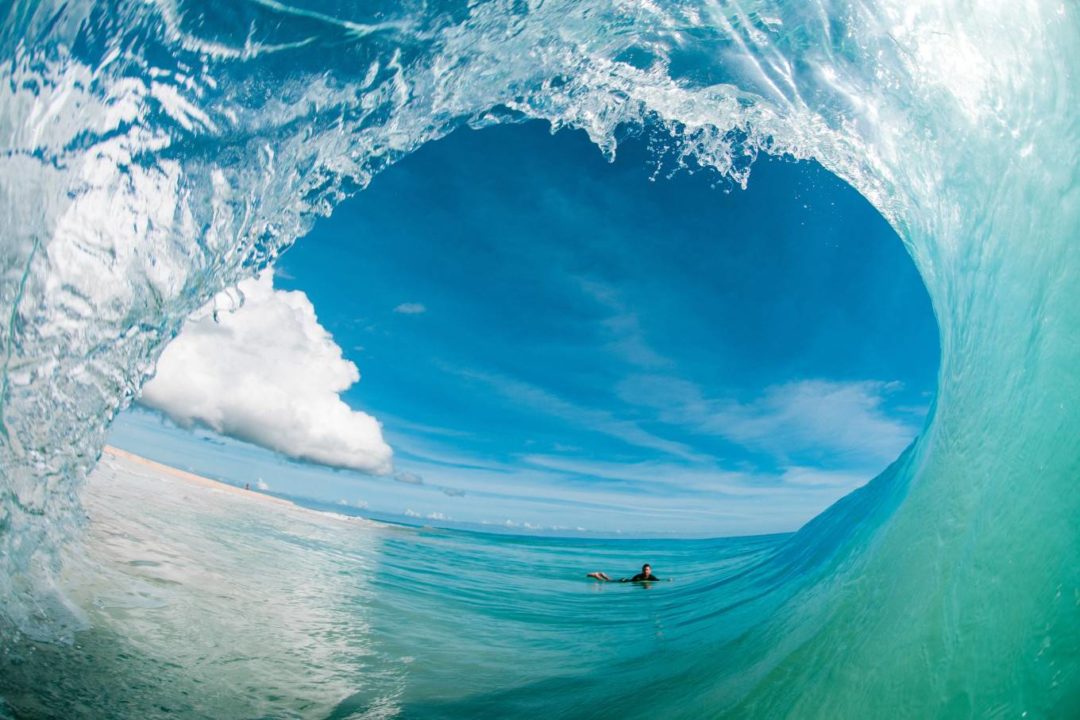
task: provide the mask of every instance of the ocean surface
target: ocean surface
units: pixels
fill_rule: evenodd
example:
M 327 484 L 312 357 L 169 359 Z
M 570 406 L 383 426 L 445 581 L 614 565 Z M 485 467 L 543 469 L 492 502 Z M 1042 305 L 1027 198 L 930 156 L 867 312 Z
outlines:
M 1074 2 L 926 0 L 774 2 L 400 2 L 141 0 L 0 3 L 0 637 L 4 713 L 17 717 L 459 717 L 1074 718 L 1080 711 L 1080 248 L 1080 14 Z M 733 188 L 752 181 L 759 154 L 814 160 L 862 194 L 896 230 L 926 285 L 940 331 L 941 363 L 935 404 L 920 436 L 887 470 L 788 537 L 668 544 L 535 540 L 386 528 L 197 497 L 163 485 L 153 496 L 109 460 L 89 484 L 112 417 L 132 401 L 185 317 L 222 289 L 256 273 L 389 164 L 455 130 L 528 120 L 583 130 L 609 156 L 628 134 L 646 137 L 663 171 L 708 171 Z M 651 588 L 589 585 L 584 570 L 626 574 L 646 560 L 676 581 Z
M 537 538 L 390 525 L 273 502 L 260 495 L 232 493 L 167 476 L 140 463 L 105 455 L 82 495 L 89 523 L 83 541 L 70 547 L 59 583 L 83 614 L 71 646 L 23 641 L 10 645 L 0 665 L 0 691 L 18 717 L 302 717 L 338 718 L 627 717 L 701 713 L 705 708 L 671 684 L 671 670 L 692 671 L 702 645 L 731 652 L 753 616 L 738 608 L 757 603 L 785 536 L 714 540 L 593 540 Z M 650 584 L 597 583 L 585 573 L 603 569 L 614 577 L 634 575 L 646 561 L 665 582 Z

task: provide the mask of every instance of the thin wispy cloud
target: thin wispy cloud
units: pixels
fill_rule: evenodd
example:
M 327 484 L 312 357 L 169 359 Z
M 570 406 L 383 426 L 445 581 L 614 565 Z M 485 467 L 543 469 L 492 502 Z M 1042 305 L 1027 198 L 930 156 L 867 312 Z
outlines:
M 741 402 L 727 398 L 708 398 L 698 386 L 682 379 L 668 376 L 649 375 L 630 378 L 619 385 L 620 397 L 626 402 L 654 410 L 660 420 L 698 434 L 717 436 L 751 450 L 772 455 L 779 464 L 790 464 L 792 458 L 809 455 L 839 467 L 880 467 L 898 456 L 920 429 L 908 412 L 899 417 L 885 409 L 887 397 L 900 388 L 894 383 L 874 380 L 840 381 L 821 379 L 805 380 L 771 386 L 751 401 Z
M 458 470 L 473 470 L 489 473 L 504 473 L 512 471 L 513 467 L 507 463 L 499 462 L 461 448 L 454 444 L 454 436 L 449 434 L 445 440 L 425 434 L 404 433 L 398 428 L 390 435 L 397 457 L 422 463 L 431 466 L 438 466 Z
M 657 351 L 650 345 L 642 328 L 639 315 L 630 309 L 617 290 L 609 285 L 592 279 L 576 278 L 579 288 L 586 296 L 606 310 L 607 314 L 600 324 L 600 334 L 608 348 L 622 361 L 632 366 L 643 369 L 652 369 L 672 365 L 672 361 Z
M 392 476 L 395 481 L 408 485 L 430 487 L 441 492 L 450 497 L 463 497 L 467 494 L 465 490 L 460 488 L 438 484 L 431 484 L 425 481 L 424 477 L 417 473 L 409 471 L 398 471 Z
M 697 528 L 723 528 L 723 534 L 791 531 L 868 478 L 816 472 L 813 478 L 802 468 L 791 470 L 791 482 L 785 482 L 780 474 L 758 478 L 711 469 L 689 469 L 662 463 L 620 464 L 558 458 L 554 456 L 523 456 L 512 472 L 484 478 L 471 474 L 469 481 L 479 484 L 468 500 L 468 511 L 474 515 L 510 506 L 538 518 L 562 517 L 570 508 L 576 513 L 616 513 L 635 529 L 671 527 L 672 518 L 678 518 L 683 532 L 692 524 Z M 447 468 L 432 468 L 436 477 Z
M 410 472 L 402 471 L 394 474 L 393 479 L 398 482 L 414 485 L 423 485 L 424 483 L 423 479 L 420 475 Z
M 458 449 L 451 460 L 461 468 L 483 464 L 488 483 L 497 476 L 499 485 L 537 482 L 567 493 L 567 488 L 582 488 L 581 497 L 610 498 L 620 494 L 654 501 L 661 497 L 683 498 L 700 494 L 740 501 L 790 501 L 806 518 L 875 476 L 909 444 L 919 430 L 908 415 L 895 416 L 884 407 L 890 394 L 898 390 L 897 384 L 879 381 L 835 381 L 819 379 L 782 384 L 766 388 L 758 397 L 744 402 L 706 397 L 698 385 L 671 375 L 655 374 L 629 378 L 618 387 L 621 403 L 598 408 L 572 402 L 537 385 L 491 373 L 456 371 L 461 376 L 483 383 L 517 405 L 564 420 L 575 428 L 604 433 L 655 456 L 638 462 L 612 458 L 582 457 L 578 449 L 519 454 L 504 463 L 482 460 Z M 689 445 L 648 432 L 640 423 L 650 420 L 672 426 L 672 437 L 716 436 L 756 454 L 757 462 L 706 455 Z M 446 461 L 429 451 L 410 457 L 421 463 Z M 415 437 L 394 444 L 415 447 Z M 635 414 L 642 419 L 627 420 L 625 414 Z
M 393 312 L 406 315 L 419 315 L 427 312 L 426 306 L 420 303 L 414 302 L 407 302 L 397 305 L 393 310 Z
M 876 381 L 837 382 L 825 380 L 808 380 L 769 387 L 762 396 L 750 403 L 727 405 L 719 408 L 703 426 L 746 446 L 763 449 L 781 458 L 788 458 L 801 453 L 814 453 L 826 455 L 842 463 L 884 463 L 896 458 L 918 432 L 918 427 L 888 414 L 884 408 L 885 397 L 895 388 L 891 383 Z
M 636 421 L 622 418 L 611 411 L 578 404 L 557 395 L 537 385 L 497 374 L 473 370 L 459 370 L 459 375 L 485 384 L 508 400 L 548 415 L 561 419 L 582 429 L 596 432 L 621 441 L 631 446 L 659 452 L 693 461 L 704 461 L 707 456 L 697 453 L 688 445 L 661 437 L 646 430 Z
M 840 471 L 829 469 L 793 466 L 786 468 L 781 478 L 783 482 L 789 485 L 829 488 L 839 488 L 847 491 L 865 483 L 869 478 L 866 473 L 855 471 Z
M 416 422 L 394 415 L 380 413 L 380 417 L 387 432 L 396 431 L 424 436 L 433 436 L 449 438 L 467 438 L 474 434 L 457 428 L 449 428 Z
M 680 494 L 702 492 L 739 495 L 756 495 L 767 494 L 769 489 L 755 483 L 755 478 L 747 473 L 729 471 L 715 466 L 693 467 L 668 462 L 648 461 L 632 463 L 565 457 L 554 455 L 526 455 L 521 457 L 521 461 L 529 465 L 572 475 L 631 482 L 647 487 L 651 487 L 653 492 Z

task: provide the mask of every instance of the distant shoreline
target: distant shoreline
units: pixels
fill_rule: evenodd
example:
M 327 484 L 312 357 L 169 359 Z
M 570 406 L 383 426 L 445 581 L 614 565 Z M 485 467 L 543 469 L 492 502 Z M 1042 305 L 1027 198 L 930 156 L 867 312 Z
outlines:
M 112 446 L 106 445 L 103 449 L 103 454 L 148 468 L 165 477 L 172 478 L 213 490 L 246 497 L 258 501 L 267 502 L 298 509 L 304 509 L 294 503 L 284 499 L 263 493 L 242 488 L 182 470 L 138 455 Z
M 381 528 L 400 528 L 414 530 L 433 529 L 507 537 L 561 539 L 594 542 L 707 542 L 764 539 L 795 534 L 791 531 L 753 535 L 717 536 L 697 536 L 685 537 L 661 535 L 639 537 L 635 536 L 585 532 L 569 534 L 554 532 L 524 532 L 519 528 L 508 528 L 497 524 L 487 525 L 472 523 L 432 524 L 429 519 L 382 513 L 373 516 L 343 511 L 331 502 L 298 497 L 298 502 L 264 492 L 247 489 L 176 468 L 107 444 L 103 449 L 103 455 L 146 468 L 166 480 L 172 479 L 207 489 L 291 509 L 306 514 L 313 514 L 325 519 L 358 523 Z M 305 504 L 308 499 L 315 507 Z

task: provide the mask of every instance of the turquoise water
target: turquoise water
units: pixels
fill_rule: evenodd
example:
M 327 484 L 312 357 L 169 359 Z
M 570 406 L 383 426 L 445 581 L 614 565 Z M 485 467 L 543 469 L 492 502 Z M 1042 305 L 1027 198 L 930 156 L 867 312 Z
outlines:
M 694 662 L 701 647 L 725 647 L 749 628 L 762 591 L 775 580 L 769 568 L 787 537 L 681 541 L 546 539 L 377 524 L 356 518 L 270 504 L 177 481 L 126 461 L 106 456 L 83 493 L 90 524 L 84 541 L 67 556 L 61 582 L 86 615 L 72 648 L 22 642 L 10 646 L 0 674 L 0 691 L 25 715 L 162 717 L 172 715 L 214 717 L 535 717 L 539 715 L 610 717 L 644 714 L 640 694 L 670 682 L 670 669 Z M 584 576 L 593 569 L 630 575 L 646 560 L 671 581 L 653 585 L 598 583 Z M 690 706 L 666 709 L 684 715 Z
M 1080 243 L 1080 21 L 1074 4 L 1057 2 L 683 3 L 215 3 L 162 0 L 155 2 L 14 2 L 3 7 L 0 71 L 0 304 L 4 309 L 0 431 L 0 590 L 8 704 L 21 709 L 35 694 L 60 714 L 140 715 L 152 696 L 191 715 L 236 701 L 237 715 L 391 715 L 391 706 L 361 693 L 354 706 L 333 709 L 362 685 L 344 657 L 365 656 L 373 692 L 408 716 L 549 715 L 655 714 L 628 698 L 640 688 L 672 717 L 1074 717 L 1080 714 L 1080 497 L 1074 487 L 1080 472 Z M 83 523 L 82 503 L 94 508 L 95 488 L 82 492 L 114 413 L 131 401 L 184 317 L 222 288 L 256 272 L 386 165 L 452 130 L 529 119 L 582 129 L 608 154 L 623 133 L 647 130 L 662 164 L 707 166 L 736 184 L 748 181 L 758 153 L 813 158 L 864 195 L 895 228 L 927 286 L 941 334 L 937 401 L 922 436 L 890 469 L 783 541 L 742 560 L 753 572 L 681 570 L 678 582 L 648 591 L 568 585 L 541 611 L 536 600 L 563 582 L 422 586 L 404 582 L 414 564 L 475 559 L 468 542 L 522 567 L 586 563 L 594 550 L 459 536 L 409 536 L 398 579 L 359 585 L 345 540 L 314 548 L 282 527 L 273 548 L 295 553 L 260 556 L 255 531 L 232 538 L 196 587 L 211 588 L 180 604 L 172 624 L 141 623 L 136 612 L 107 628 L 76 581 Z M 246 628 L 247 615 L 213 590 L 230 584 L 273 589 L 310 610 L 281 617 L 263 603 L 266 621 Z M 214 660 L 248 636 L 267 639 L 258 673 L 229 674 Z M 595 601 L 616 609 L 606 656 L 587 643 L 598 621 Z M 451 610 L 470 619 L 473 653 L 452 652 Z M 212 514 L 174 516 L 170 529 L 202 538 Z M 643 552 L 636 546 L 603 569 L 629 573 Z M 664 629 L 663 649 L 642 653 L 625 638 L 656 637 Z M 379 609 L 396 596 L 425 620 Z M 588 608 L 553 644 L 544 631 Z M 339 630 L 366 616 L 363 640 Z M 395 662 L 421 669 L 395 681 Z M 648 557 L 662 573 L 667 559 L 658 548 Z

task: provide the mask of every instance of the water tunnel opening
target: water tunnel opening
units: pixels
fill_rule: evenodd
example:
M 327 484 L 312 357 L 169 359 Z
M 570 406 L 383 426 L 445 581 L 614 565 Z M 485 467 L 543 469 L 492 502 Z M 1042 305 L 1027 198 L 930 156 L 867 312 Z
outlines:
M 318 352 L 338 349 L 364 378 L 339 395 L 351 409 L 375 419 L 393 456 L 378 460 L 378 447 L 351 447 L 364 461 L 337 462 L 340 453 L 305 454 L 269 431 L 258 434 L 258 416 L 222 426 L 181 408 L 186 397 L 154 397 L 121 417 L 112 430 L 112 445 L 225 481 L 381 519 L 495 531 L 571 535 L 716 537 L 790 532 L 888 466 L 921 430 L 932 400 L 938 361 L 937 328 L 923 281 L 893 230 L 863 197 L 816 163 L 764 157 L 757 161 L 747 190 L 728 187 L 712 171 L 657 170 L 657 135 L 628 137 L 609 163 L 581 131 L 550 132 L 545 123 L 453 132 L 390 167 L 282 256 L 260 291 L 269 303 L 278 296 L 309 300 L 330 341 Z M 287 335 L 269 309 L 245 341 L 248 353 L 259 345 L 259 332 Z M 332 362 L 300 358 L 293 374 L 348 373 Z M 289 376 L 284 392 L 323 392 Z M 333 442 L 332 428 L 305 442 Z M 292 363 L 289 350 L 269 362 Z

